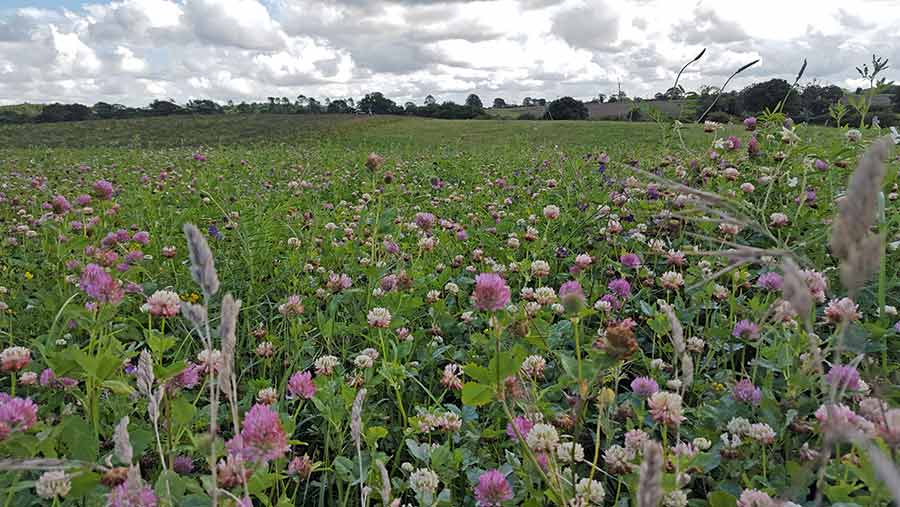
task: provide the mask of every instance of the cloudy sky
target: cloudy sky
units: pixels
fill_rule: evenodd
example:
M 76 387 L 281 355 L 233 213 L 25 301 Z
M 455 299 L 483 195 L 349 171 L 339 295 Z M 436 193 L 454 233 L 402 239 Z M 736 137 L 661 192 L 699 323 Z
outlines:
M 873 51 L 892 60 L 888 76 L 900 80 L 900 0 L 837 1 L 827 0 L 564 0 L 435 1 L 431 0 L 0 0 L 0 103 L 74 101 L 91 104 L 99 100 L 141 106 L 155 98 L 236 100 L 264 100 L 269 96 L 359 97 L 369 91 L 380 91 L 400 102 L 411 100 L 418 103 L 429 93 L 441 100 L 462 100 L 470 92 L 478 93 L 486 104 L 496 96 L 515 103 L 527 96 L 552 98 L 563 95 L 587 98 L 615 91 L 618 80 L 628 95 L 649 96 L 670 86 L 677 69 L 706 46 L 707 54 L 682 79 L 688 90 L 704 84 L 718 85 L 736 68 L 757 58 L 762 61 L 734 85 L 772 77 L 793 79 L 804 57 L 810 61 L 804 81 L 814 79 L 853 88 L 860 84 L 853 67 L 869 60 Z

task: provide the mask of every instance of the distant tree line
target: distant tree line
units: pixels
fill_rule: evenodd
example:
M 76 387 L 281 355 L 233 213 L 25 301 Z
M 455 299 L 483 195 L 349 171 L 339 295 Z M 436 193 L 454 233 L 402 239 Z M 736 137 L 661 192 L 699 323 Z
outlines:
M 421 106 L 411 101 L 401 105 L 379 92 L 372 92 L 357 100 L 346 98 L 320 100 L 302 95 L 292 99 L 285 97 L 270 97 L 264 102 L 219 103 L 209 99 L 195 99 L 179 105 L 174 99 L 155 100 L 143 108 L 100 102 L 93 105 L 55 103 L 41 106 L 30 105 L 0 107 L 0 123 L 40 123 L 185 115 L 252 114 L 333 114 L 404 115 L 448 119 L 489 118 L 479 95 L 470 94 L 462 105 L 448 100 L 440 103 L 431 95 L 426 96 Z M 823 124 L 829 121 L 831 108 L 845 100 L 847 95 L 840 87 L 813 83 L 787 93 L 791 85 L 782 78 L 749 85 L 741 90 L 721 93 L 708 118 L 717 121 L 726 121 L 760 113 L 788 97 L 782 110 L 796 120 Z M 518 119 L 576 120 L 586 119 L 590 116 L 586 104 L 626 102 L 635 104 L 628 116 L 632 120 L 648 119 L 639 106 L 645 99 L 638 97 L 630 98 L 621 90 L 615 93 L 601 94 L 586 102 L 567 96 L 549 102 L 543 98 L 525 97 L 520 105 L 507 103 L 504 98 L 493 98 L 493 109 L 524 107 L 534 109 L 522 112 Z M 713 103 L 718 92 L 715 87 L 705 86 L 696 91 L 685 92 L 674 88 L 655 94 L 652 101 L 681 101 L 686 115 L 698 115 Z M 900 86 L 894 86 L 889 92 L 891 100 L 876 104 L 868 114 L 879 117 L 884 125 L 895 124 L 900 117 Z M 844 118 L 852 124 L 856 113 L 851 109 Z
M 181 115 L 256 114 L 326 114 L 407 115 L 449 119 L 470 119 L 486 116 L 481 98 L 474 94 L 469 95 L 464 104 L 457 104 L 449 100 L 439 104 L 430 94 L 421 106 L 408 102 L 402 106 L 378 92 L 373 92 L 356 101 L 352 98 L 319 101 L 315 98 L 301 95 L 294 100 L 284 97 L 269 97 L 267 102 L 246 102 L 236 103 L 230 101 L 223 105 L 208 99 L 191 100 L 182 105 L 173 100 L 155 100 L 145 107 L 135 107 L 99 102 L 91 106 L 76 103 L 72 104 L 53 103 L 42 106 L 36 115 L 32 106 L 18 110 L 14 107 L 0 108 L 0 123 L 46 123 L 79 121 L 99 119 L 119 119 Z

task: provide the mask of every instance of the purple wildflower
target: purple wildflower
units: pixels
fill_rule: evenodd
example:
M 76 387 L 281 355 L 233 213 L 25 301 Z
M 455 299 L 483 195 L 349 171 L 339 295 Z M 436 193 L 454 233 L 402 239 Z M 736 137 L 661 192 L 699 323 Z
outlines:
M 738 322 L 734 327 L 732 334 L 733 337 L 753 340 L 758 339 L 760 334 L 759 327 L 751 321 L 745 319 Z
M 255 404 L 246 414 L 240 435 L 234 437 L 227 444 L 229 451 L 242 456 L 245 460 L 262 463 L 280 458 L 287 452 L 289 447 L 286 434 L 282 426 L 277 413 L 267 406 L 262 404 Z
M 111 490 L 107 498 L 107 503 L 108 507 L 157 507 L 157 498 L 152 488 L 142 482 L 136 487 L 127 481 L 120 484 Z
M 636 378 L 631 382 L 630 386 L 635 395 L 643 398 L 647 398 L 656 393 L 659 389 L 657 382 L 651 378 L 645 376 L 641 376 Z
M 757 280 L 757 286 L 772 291 L 776 291 L 781 290 L 783 283 L 783 279 L 781 275 L 775 272 L 768 272 L 759 276 Z
M 104 180 L 99 180 L 94 183 L 93 188 L 97 197 L 103 200 L 107 200 L 111 198 L 114 192 L 114 188 L 112 184 L 108 181 Z
M 572 304 L 583 304 L 585 301 L 585 295 L 579 282 L 575 280 L 571 280 L 562 284 L 558 292 L 559 296 L 563 303 Z
M 762 396 L 761 389 L 753 385 L 749 379 L 745 378 L 735 384 L 732 393 L 735 400 L 756 405 L 760 403 Z
M 510 290 L 505 281 L 499 274 L 493 273 L 482 273 L 477 276 L 474 294 L 475 305 L 479 310 L 496 311 L 502 309 L 510 302 Z
M 522 416 L 516 416 L 507 426 L 506 433 L 511 438 L 517 438 L 516 429 L 523 439 L 525 438 L 531 430 L 534 425 L 532 421 Z
M 287 389 L 291 396 L 304 399 L 310 399 L 316 394 L 316 387 L 312 380 L 312 376 L 310 372 L 295 372 L 290 378 L 288 382 Z
M 184 475 L 189 474 L 193 471 L 193 460 L 188 456 L 180 455 L 175 457 L 173 464 L 173 469 L 176 473 Z
M 502 503 L 513 498 L 513 493 L 509 483 L 505 476 L 498 469 L 493 469 L 485 472 L 480 475 L 474 492 L 478 507 L 500 507 Z
M 417 226 L 421 229 L 427 231 L 431 230 L 436 220 L 436 218 L 433 214 L 420 212 L 416 214 L 414 220 Z
M 140 231 L 135 233 L 131 240 L 138 243 L 142 245 L 147 245 L 150 240 L 150 234 L 146 231 Z
M 25 399 L 17 397 L 10 397 L 4 393 L 3 398 L 0 398 L 0 424 L 6 429 L 12 431 L 26 431 L 37 422 L 37 414 L 38 406 L 30 399 Z
M 622 278 L 618 278 L 609 282 L 608 289 L 610 290 L 617 296 L 624 299 L 627 298 L 631 295 L 631 287 L 630 283 L 626 280 Z
M 86 266 L 83 271 L 80 280 L 80 288 L 89 296 L 101 303 L 118 304 L 124 296 L 124 293 L 119 282 L 109 275 L 103 268 L 96 264 L 91 263 Z
M 840 389 L 845 389 L 854 391 L 859 389 L 860 377 L 858 370 L 854 366 L 840 365 L 834 365 L 825 376 L 828 383 Z
M 55 213 L 61 215 L 67 213 L 71 209 L 71 205 L 67 199 L 62 195 L 55 195 L 52 199 L 51 204 L 53 209 Z
M 623 266 L 634 269 L 641 265 L 641 261 L 640 257 L 636 254 L 632 253 L 628 253 L 620 256 L 620 261 Z

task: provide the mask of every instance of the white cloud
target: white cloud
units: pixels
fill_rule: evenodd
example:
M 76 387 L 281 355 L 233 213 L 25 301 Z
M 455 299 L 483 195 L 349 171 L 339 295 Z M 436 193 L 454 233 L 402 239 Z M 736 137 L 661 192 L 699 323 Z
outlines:
M 49 28 L 51 33 L 53 44 L 57 54 L 56 58 L 56 62 L 58 66 L 58 72 L 70 75 L 83 72 L 92 73 L 99 71 L 101 67 L 101 63 L 93 49 L 82 42 L 77 33 L 64 33 L 60 32 L 56 25 L 51 24 Z
M 132 50 L 124 46 L 118 46 L 115 51 L 115 54 L 119 56 L 120 60 L 119 64 L 122 70 L 127 72 L 136 73 L 140 72 L 146 69 L 146 62 L 142 59 L 136 56 Z
M 210 44 L 230 46 L 251 50 L 269 50 L 278 49 L 283 46 L 283 37 L 279 24 L 273 20 L 265 6 L 255 0 L 185 0 L 185 12 L 196 35 Z
M 792 80 L 804 57 L 809 60 L 806 77 L 850 87 L 857 82 L 854 67 L 868 61 L 874 52 L 900 63 L 900 10 L 893 1 L 860 1 L 850 9 L 840 0 L 821 0 L 813 9 L 805 2 L 758 0 L 753 4 L 699 0 L 481 0 L 477 1 L 371 0 L 87 0 L 77 7 L 0 9 L 0 102 L 43 101 L 116 102 L 143 105 L 155 98 L 261 100 L 269 96 L 358 97 L 377 89 L 398 101 L 419 101 L 430 92 L 442 100 L 463 100 L 468 93 L 479 93 L 485 103 L 498 96 L 515 103 L 525 96 L 552 98 L 564 94 L 584 98 L 616 90 L 618 79 L 629 96 L 647 96 L 667 88 L 678 69 L 705 46 L 708 53 L 681 78 L 688 90 L 704 84 L 718 85 L 738 67 L 758 57 L 762 61 L 733 82 L 734 89 L 771 76 Z M 890 68 L 887 78 L 900 77 Z

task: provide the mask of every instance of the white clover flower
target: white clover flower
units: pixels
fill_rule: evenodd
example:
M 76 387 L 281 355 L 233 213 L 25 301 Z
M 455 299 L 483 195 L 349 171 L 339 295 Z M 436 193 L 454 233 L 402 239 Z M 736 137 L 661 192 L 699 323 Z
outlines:
M 64 471 L 60 470 L 54 470 L 43 473 L 34 486 L 39 497 L 46 499 L 52 499 L 56 497 L 64 498 L 71 491 L 71 483 L 70 479 Z
M 745 418 L 741 417 L 735 417 L 730 420 L 726 427 L 729 432 L 735 435 L 739 436 L 748 434 L 750 430 L 751 425 L 749 421 Z
M 420 495 L 429 494 L 433 495 L 436 491 L 439 485 L 439 477 L 435 472 L 429 469 L 420 468 L 416 470 L 410 475 L 409 482 L 410 487 L 415 493 Z
M 669 492 L 664 495 L 662 503 L 664 507 L 686 507 L 688 504 L 688 498 L 686 493 L 682 490 L 675 490 Z
M 580 462 L 584 460 L 584 450 L 581 444 L 573 442 L 562 442 L 557 448 L 557 457 L 560 463 L 567 464 Z
M 601 482 L 585 478 L 579 481 L 576 485 L 575 491 L 578 498 L 583 500 L 592 505 L 602 505 L 605 495 L 605 491 Z
M 526 443 L 534 452 L 553 452 L 559 444 L 559 436 L 557 430 L 551 425 L 544 423 L 540 423 L 533 426 L 526 437 Z

